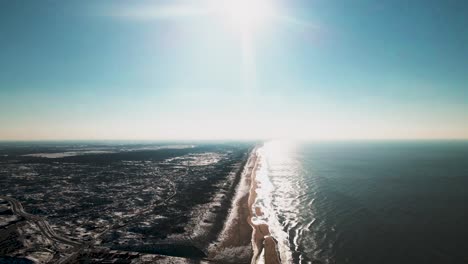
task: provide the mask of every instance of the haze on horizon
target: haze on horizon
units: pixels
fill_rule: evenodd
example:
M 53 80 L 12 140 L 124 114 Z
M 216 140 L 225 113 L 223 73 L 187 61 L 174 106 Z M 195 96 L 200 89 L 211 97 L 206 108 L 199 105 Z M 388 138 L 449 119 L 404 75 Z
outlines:
M 404 0 L 384 1 L 362 0 L 355 1 L 321 0 L 248 0 L 108 1 L 4 1 L 0 6 L 0 140 L 125 139 L 251 139 L 274 138 L 329 139 L 468 139 L 468 1 Z

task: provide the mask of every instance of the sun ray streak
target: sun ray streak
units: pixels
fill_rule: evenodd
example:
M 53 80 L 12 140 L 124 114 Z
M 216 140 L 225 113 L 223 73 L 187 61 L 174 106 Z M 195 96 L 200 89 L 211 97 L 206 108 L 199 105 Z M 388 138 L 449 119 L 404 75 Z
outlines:
M 277 15 L 273 18 L 278 21 L 289 25 L 296 26 L 303 28 L 315 29 L 319 29 L 320 28 L 316 25 L 308 21 L 291 16 L 286 15 L 282 14 L 284 15 Z
M 242 84 L 243 92 L 246 98 L 250 98 L 253 92 L 255 92 L 257 88 L 257 73 L 255 55 L 255 47 L 252 33 L 247 32 L 241 35 L 241 40 L 242 70 Z
M 113 15 L 131 19 L 150 20 L 179 19 L 187 18 L 208 17 L 220 18 L 226 22 L 228 27 L 239 35 L 241 60 L 241 85 L 240 89 L 245 98 L 252 98 L 258 87 L 257 69 L 256 60 L 255 40 L 257 33 L 274 23 L 289 25 L 300 30 L 309 29 L 318 29 L 315 25 L 303 20 L 281 13 L 279 8 L 273 5 L 275 1 L 269 0 L 200 0 L 200 2 L 188 4 L 179 4 L 152 6 L 129 7 L 117 10 Z
M 175 19 L 189 17 L 200 17 L 213 14 L 213 11 L 206 7 L 201 6 L 179 5 L 166 5 L 168 6 L 146 7 L 147 6 L 141 7 L 126 8 L 120 9 L 112 13 L 113 16 L 121 17 L 131 19 L 149 20 L 160 19 Z

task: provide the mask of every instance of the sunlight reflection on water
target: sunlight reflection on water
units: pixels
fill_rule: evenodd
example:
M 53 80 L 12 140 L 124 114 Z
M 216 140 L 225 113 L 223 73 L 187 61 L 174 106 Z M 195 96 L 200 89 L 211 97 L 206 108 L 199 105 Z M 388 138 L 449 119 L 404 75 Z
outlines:
M 260 162 L 256 175 L 257 185 L 257 197 L 253 209 L 255 215 L 255 208 L 259 207 L 264 215 L 254 217 L 253 221 L 257 224 L 262 223 L 268 224 L 272 236 L 277 240 L 282 262 L 291 264 L 292 260 L 288 238 L 288 235 L 278 219 L 278 208 L 287 208 L 294 213 L 296 207 L 295 200 L 289 196 L 297 196 L 296 192 L 300 190 L 295 183 L 288 180 L 285 180 L 279 184 L 273 185 L 270 179 L 271 170 L 283 172 L 287 178 L 291 174 L 295 175 L 297 170 L 300 170 L 299 163 L 292 164 L 294 157 L 291 156 L 296 145 L 294 142 L 276 141 L 266 142 L 258 151 Z M 286 199 L 274 199 L 278 197 L 283 197 Z

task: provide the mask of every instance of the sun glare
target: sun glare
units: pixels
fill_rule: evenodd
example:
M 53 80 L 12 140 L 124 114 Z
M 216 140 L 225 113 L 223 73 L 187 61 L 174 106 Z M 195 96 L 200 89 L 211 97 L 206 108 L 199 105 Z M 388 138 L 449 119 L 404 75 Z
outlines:
M 223 1 L 217 1 L 217 4 L 223 16 L 227 18 L 230 25 L 241 33 L 253 33 L 259 29 L 267 26 L 271 19 L 275 13 L 275 9 L 271 0 L 227 0 Z

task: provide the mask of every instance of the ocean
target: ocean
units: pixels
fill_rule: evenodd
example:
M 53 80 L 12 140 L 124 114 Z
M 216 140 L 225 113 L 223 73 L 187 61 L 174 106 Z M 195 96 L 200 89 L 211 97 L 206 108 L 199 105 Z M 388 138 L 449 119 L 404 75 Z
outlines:
M 370 141 L 301 143 L 272 141 L 263 145 L 259 150 L 261 165 L 257 173 L 259 184 L 257 204 L 265 212 L 263 219 L 268 222 L 273 236 L 277 239 L 283 263 L 355 263 L 359 264 L 394 263 L 468 263 L 468 141 Z

